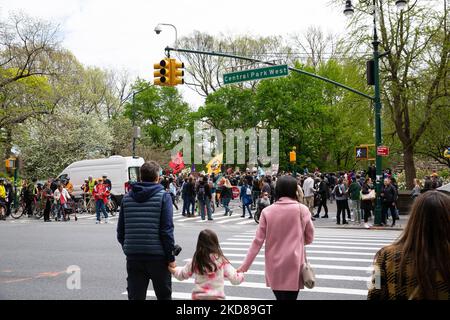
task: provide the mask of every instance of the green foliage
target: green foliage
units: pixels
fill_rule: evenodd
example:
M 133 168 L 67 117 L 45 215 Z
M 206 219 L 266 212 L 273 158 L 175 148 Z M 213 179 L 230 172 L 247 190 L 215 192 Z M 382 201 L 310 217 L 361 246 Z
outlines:
M 134 103 L 129 103 L 125 105 L 125 116 L 132 120 L 134 116 L 137 125 L 141 126 L 144 135 L 140 141 L 145 145 L 153 145 L 170 149 L 173 145 L 170 141 L 172 132 L 179 128 L 186 127 L 190 111 L 189 105 L 183 100 L 181 95 L 176 88 L 151 86 L 148 82 L 138 79 L 133 86 L 133 91 L 137 92 Z

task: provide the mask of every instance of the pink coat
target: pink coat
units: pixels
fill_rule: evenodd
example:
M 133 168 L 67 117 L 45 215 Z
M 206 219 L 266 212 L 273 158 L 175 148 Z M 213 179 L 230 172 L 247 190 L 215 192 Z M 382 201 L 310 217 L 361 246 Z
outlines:
M 261 214 L 259 226 L 254 239 L 241 268 L 244 273 L 248 270 L 265 241 L 265 271 L 266 285 L 274 290 L 295 291 L 304 288 L 301 273 L 301 268 L 305 261 L 304 252 L 304 246 L 313 242 L 314 228 L 309 210 L 306 206 L 290 198 L 284 197 L 272 205 L 264 209 Z M 300 212 L 302 216 L 303 230 L 300 219 Z

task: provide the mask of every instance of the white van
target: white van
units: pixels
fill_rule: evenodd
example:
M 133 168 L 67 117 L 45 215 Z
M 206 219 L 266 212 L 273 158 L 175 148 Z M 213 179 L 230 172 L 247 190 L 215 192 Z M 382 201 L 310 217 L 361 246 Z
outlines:
M 111 195 L 114 202 L 119 206 L 123 197 L 127 192 L 127 187 L 129 182 L 135 182 L 139 180 L 139 169 L 145 163 L 144 159 L 139 157 L 134 158 L 132 157 L 112 156 L 104 159 L 85 160 L 74 162 L 62 171 L 58 178 L 62 180 L 69 177 L 74 187 L 74 194 L 77 198 L 82 196 L 82 192 L 81 187 L 84 182 L 84 180 L 91 176 L 95 179 L 101 178 L 105 174 L 106 174 L 112 185 Z

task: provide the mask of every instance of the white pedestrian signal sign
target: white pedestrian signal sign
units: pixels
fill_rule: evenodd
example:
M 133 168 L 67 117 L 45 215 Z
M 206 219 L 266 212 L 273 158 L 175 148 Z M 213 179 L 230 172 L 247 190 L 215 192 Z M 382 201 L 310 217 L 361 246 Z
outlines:
M 368 148 L 366 147 L 356 147 L 355 150 L 355 158 L 361 160 L 367 160 L 368 158 Z

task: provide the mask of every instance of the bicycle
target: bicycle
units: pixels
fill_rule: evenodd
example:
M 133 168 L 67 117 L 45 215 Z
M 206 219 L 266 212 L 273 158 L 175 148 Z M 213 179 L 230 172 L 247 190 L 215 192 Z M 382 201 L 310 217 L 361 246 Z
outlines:
M 82 198 L 80 198 L 77 202 L 77 209 L 79 213 L 83 213 L 94 214 L 96 213 L 95 200 L 90 194 L 84 194 Z
M 25 215 L 26 203 L 24 198 L 21 194 L 19 201 L 19 205 L 17 208 L 13 208 L 13 210 L 11 210 L 11 217 L 15 219 L 18 219 Z M 40 206 L 38 206 L 38 197 L 34 195 L 34 198 L 32 202 L 31 201 L 31 206 L 32 216 L 37 219 L 38 219 L 42 218 L 44 209 L 41 210 Z

